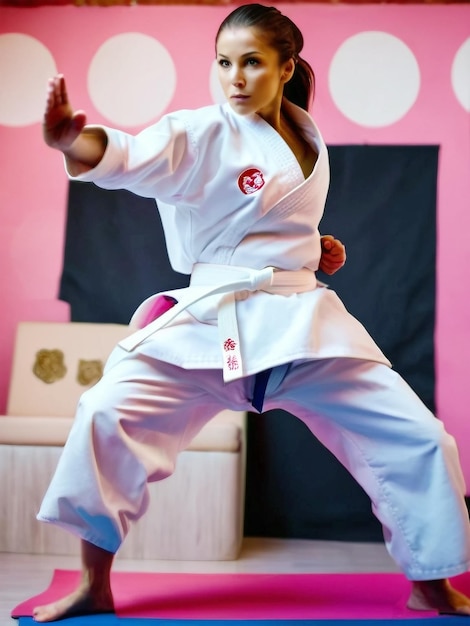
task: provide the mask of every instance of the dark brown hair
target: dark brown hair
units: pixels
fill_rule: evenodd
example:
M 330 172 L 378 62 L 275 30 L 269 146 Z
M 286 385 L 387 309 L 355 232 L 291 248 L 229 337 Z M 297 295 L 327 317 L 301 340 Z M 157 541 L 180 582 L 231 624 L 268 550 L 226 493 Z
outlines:
M 230 13 L 221 24 L 217 32 L 216 43 L 221 32 L 226 28 L 242 28 L 251 27 L 259 29 L 268 39 L 270 45 L 278 51 L 281 64 L 292 58 L 295 63 L 295 70 L 293 76 L 284 86 L 284 96 L 289 100 L 307 111 L 313 99 L 315 82 L 314 72 L 309 63 L 300 57 L 300 53 L 303 48 L 304 41 L 302 33 L 292 20 L 283 14 L 276 8 L 254 3 L 240 6 Z

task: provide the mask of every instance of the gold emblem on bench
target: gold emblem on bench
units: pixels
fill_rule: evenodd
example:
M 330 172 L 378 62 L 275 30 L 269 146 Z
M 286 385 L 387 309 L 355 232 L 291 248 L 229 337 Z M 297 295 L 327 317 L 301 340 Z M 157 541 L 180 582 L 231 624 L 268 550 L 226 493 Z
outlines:
M 41 349 L 36 354 L 36 360 L 33 367 L 33 373 L 42 381 L 49 384 L 57 381 L 61 379 L 66 375 L 67 369 L 64 363 L 64 355 L 62 351 L 57 349 L 50 350 L 48 349 Z
M 80 359 L 78 365 L 77 380 L 80 385 L 88 386 L 96 383 L 102 377 L 103 373 L 103 362 L 100 360 L 88 360 Z

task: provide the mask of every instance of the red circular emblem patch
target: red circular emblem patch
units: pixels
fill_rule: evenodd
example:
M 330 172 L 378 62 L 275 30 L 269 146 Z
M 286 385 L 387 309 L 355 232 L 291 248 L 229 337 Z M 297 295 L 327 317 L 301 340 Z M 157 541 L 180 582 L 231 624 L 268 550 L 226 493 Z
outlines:
M 240 189 L 243 193 L 248 195 L 254 193 L 263 187 L 265 183 L 263 175 L 261 171 L 254 168 L 245 170 L 239 177 L 238 180 L 238 185 Z

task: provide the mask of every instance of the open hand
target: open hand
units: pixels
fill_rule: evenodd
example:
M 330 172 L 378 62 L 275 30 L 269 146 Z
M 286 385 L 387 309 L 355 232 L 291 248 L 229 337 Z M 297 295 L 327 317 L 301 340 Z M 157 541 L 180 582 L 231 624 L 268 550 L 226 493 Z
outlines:
M 58 75 L 48 80 L 48 87 L 46 105 L 43 121 L 43 136 L 46 144 L 53 148 L 66 152 L 80 134 L 86 123 L 86 114 L 82 111 L 78 111 L 74 112 L 69 102 L 64 75 Z

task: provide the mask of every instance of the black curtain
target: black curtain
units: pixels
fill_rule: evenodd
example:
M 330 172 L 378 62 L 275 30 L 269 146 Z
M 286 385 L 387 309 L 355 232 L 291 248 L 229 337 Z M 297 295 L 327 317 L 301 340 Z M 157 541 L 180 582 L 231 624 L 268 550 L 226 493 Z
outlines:
M 64 257 L 59 297 L 70 304 L 72 321 L 128 323 L 137 306 L 146 298 L 156 292 L 186 286 L 189 281 L 188 276 L 174 272 L 170 267 L 160 217 L 154 200 L 137 196 L 125 190 L 109 191 L 101 189 L 92 184 L 70 181 L 69 188 Z
M 321 232 L 333 234 L 347 244 L 347 265 L 333 277 L 318 276 L 338 292 L 346 306 L 366 327 L 396 368 L 415 390 L 429 408 L 434 409 L 434 346 L 435 290 L 437 146 L 330 146 L 331 184 Z M 271 411 L 261 415 L 249 414 L 248 435 L 245 535 L 259 536 L 381 541 L 381 527 L 373 516 L 367 496 L 334 457 L 313 437 L 302 423 L 283 411 Z M 90 184 L 71 182 L 60 298 L 70 303 L 72 320 L 127 323 L 136 307 L 146 297 L 156 291 L 187 285 L 188 277 L 174 272 L 170 268 L 157 209 L 154 202 L 123 191 L 104 191 Z

